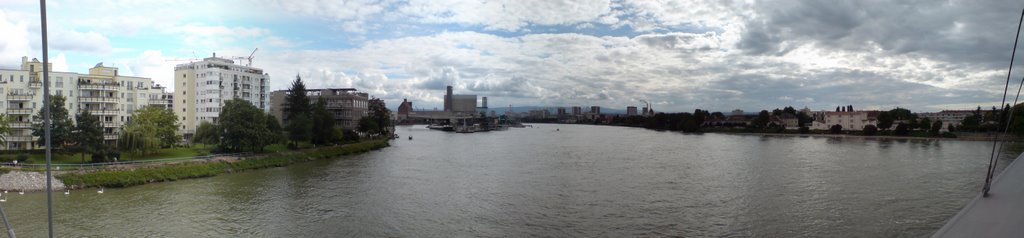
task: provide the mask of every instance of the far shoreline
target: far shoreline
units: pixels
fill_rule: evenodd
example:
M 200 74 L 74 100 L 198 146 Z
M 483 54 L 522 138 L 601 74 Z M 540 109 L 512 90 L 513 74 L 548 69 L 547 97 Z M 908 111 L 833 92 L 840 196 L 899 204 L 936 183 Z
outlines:
M 817 137 L 840 138 L 853 138 L 877 140 L 948 140 L 971 141 L 995 141 L 995 135 L 974 136 L 976 135 L 964 136 L 957 135 L 955 138 L 943 137 L 930 137 L 908 136 L 876 135 L 861 135 L 839 134 L 811 133 L 802 134 L 800 133 L 783 133 L 761 132 L 736 132 L 714 131 L 690 132 L 648 129 L 643 127 L 638 127 L 618 125 L 600 124 L 580 124 L 558 123 L 534 122 L 527 122 L 526 124 L 564 125 L 579 125 L 602 126 L 633 128 L 655 131 L 672 132 L 676 132 L 688 134 L 695 134 L 712 133 L 732 135 L 763 136 L 778 136 L 801 137 Z M 1014 141 L 1017 139 L 1013 136 L 1001 136 L 999 141 Z

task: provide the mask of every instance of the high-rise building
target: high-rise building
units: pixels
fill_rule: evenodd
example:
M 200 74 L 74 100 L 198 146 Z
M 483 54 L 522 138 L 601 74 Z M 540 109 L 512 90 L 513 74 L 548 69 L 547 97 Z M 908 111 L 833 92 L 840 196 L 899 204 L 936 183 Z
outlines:
M 636 116 L 637 114 L 637 107 L 635 106 L 628 106 L 626 112 L 627 110 L 627 116 Z
M 164 95 L 163 87 L 154 84 L 150 78 L 127 76 L 120 75 L 118 69 L 98 63 L 85 74 L 66 72 L 53 72 L 49 66 L 50 88 L 51 95 L 66 97 L 65 106 L 72 120 L 78 112 L 87 111 L 98 117 L 103 129 L 105 142 L 112 144 L 116 142 L 121 127 L 131 120 L 131 114 L 136 110 L 152 104 L 160 104 L 160 100 L 152 100 L 154 95 Z M 36 137 L 32 136 L 32 119 L 43 107 L 42 63 L 37 58 L 29 61 L 27 57 L 22 57 L 21 69 L 0 69 L 0 107 L 0 111 L 5 112 L 10 120 L 11 133 L 6 137 L 7 143 L 2 146 L 6 149 L 26 149 L 39 148 Z
M 217 118 L 225 101 L 233 99 L 242 99 L 265 111 L 269 108 L 267 101 L 267 90 L 270 76 L 258 68 L 235 64 L 233 60 L 216 57 L 215 53 L 212 57 L 205 58 L 201 61 L 180 64 L 175 67 L 175 87 L 173 109 L 181 125 L 178 132 L 189 138 L 201 121 L 217 122 Z
M 600 106 L 591 106 L 590 112 L 591 114 L 595 114 L 597 115 L 601 114 Z

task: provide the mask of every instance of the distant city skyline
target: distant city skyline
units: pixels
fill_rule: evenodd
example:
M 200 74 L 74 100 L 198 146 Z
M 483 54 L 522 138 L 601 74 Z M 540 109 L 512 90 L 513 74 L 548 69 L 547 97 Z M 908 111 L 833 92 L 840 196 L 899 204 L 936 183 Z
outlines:
M 352 87 L 386 101 L 392 109 L 407 97 L 419 108 L 443 108 L 444 86 L 451 84 L 457 93 L 489 97 L 492 108 L 501 105 L 543 106 L 601 106 L 610 110 L 642 105 L 641 100 L 650 101 L 658 112 L 692 112 L 695 108 L 716 111 L 775 109 L 790 106 L 824 111 L 839 105 L 881 110 L 902 107 L 921 112 L 997 106 L 1013 45 L 1018 11 L 1024 3 L 1005 0 L 977 2 L 938 1 L 917 3 L 840 1 L 836 2 L 555 1 L 476 2 L 456 1 L 299 2 L 275 0 L 247 1 L 177 1 L 49 1 L 51 59 L 56 71 L 83 72 L 99 62 L 122 69 L 122 74 L 149 78 L 173 90 L 173 66 L 208 56 L 245 57 L 258 47 L 253 64 L 270 74 L 270 91 L 284 89 L 300 74 L 312 88 Z M 40 58 L 38 2 L 0 2 L 0 68 L 17 68 L 21 57 Z M 1013 74 L 1012 78 L 1019 81 L 1024 74 Z

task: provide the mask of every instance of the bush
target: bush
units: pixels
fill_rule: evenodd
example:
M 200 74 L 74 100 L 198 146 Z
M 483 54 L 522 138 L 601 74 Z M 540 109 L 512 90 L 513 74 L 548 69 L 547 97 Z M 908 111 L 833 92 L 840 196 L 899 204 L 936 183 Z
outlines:
M 800 126 L 798 130 L 800 134 L 805 134 L 809 133 L 809 128 L 806 126 Z
M 905 136 L 909 134 L 909 130 L 908 125 L 903 123 L 899 123 L 893 131 L 894 134 L 900 136 Z
M 865 125 L 863 129 L 863 134 L 867 136 L 872 136 L 876 134 L 878 130 L 876 126 L 874 125 Z
M 842 132 L 842 126 L 837 124 L 830 127 L 830 133 L 833 134 L 841 134 Z
M 32 163 L 31 158 L 30 160 L 30 155 L 25 153 L 21 153 L 16 156 L 16 160 L 20 163 Z

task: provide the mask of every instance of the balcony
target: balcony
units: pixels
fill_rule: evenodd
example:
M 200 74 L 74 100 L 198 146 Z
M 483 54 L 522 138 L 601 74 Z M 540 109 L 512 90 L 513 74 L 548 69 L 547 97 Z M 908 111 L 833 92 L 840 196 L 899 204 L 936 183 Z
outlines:
M 89 109 L 85 110 L 87 111 L 91 114 L 97 116 L 114 116 L 118 115 L 118 111 L 116 110 L 111 110 L 93 109 Z
M 13 122 L 9 122 L 9 127 L 13 129 L 23 129 L 30 128 L 32 127 L 32 123 L 28 122 L 19 122 L 15 121 Z
M 117 91 L 120 85 L 116 84 L 94 83 L 80 83 L 79 85 L 79 89 L 82 90 L 92 90 L 113 91 Z
M 42 82 L 40 80 L 36 79 L 34 80 L 30 80 L 29 85 L 30 88 L 38 88 L 42 87 Z
M 109 121 L 103 121 L 105 122 L 100 122 L 101 126 L 105 128 L 115 128 L 119 127 L 118 123 L 117 122 Z
M 111 133 L 109 134 L 104 134 L 104 140 L 117 140 L 118 138 L 118 134 Z
M 117 103 L 119 99 L 116 97 L 79 97 L 79 101 L 83 103 Z
M 24 142 L 35 142 L 36 138 L 33 136 L 26 136 L 14 135 L 11 135 L 7 136 L 7 142 L 15 143 Z
M 8 94 L 7 99 L 7 100 L 12 101 L 29 101 L 33 99 L 34 95 L 30 94 L 15 94 L 11 93 L 13 94 Z
M 12 115 L 31 115 L 33 111 L 31 108 L 8 108 L 7 110 L 7 114 Z

